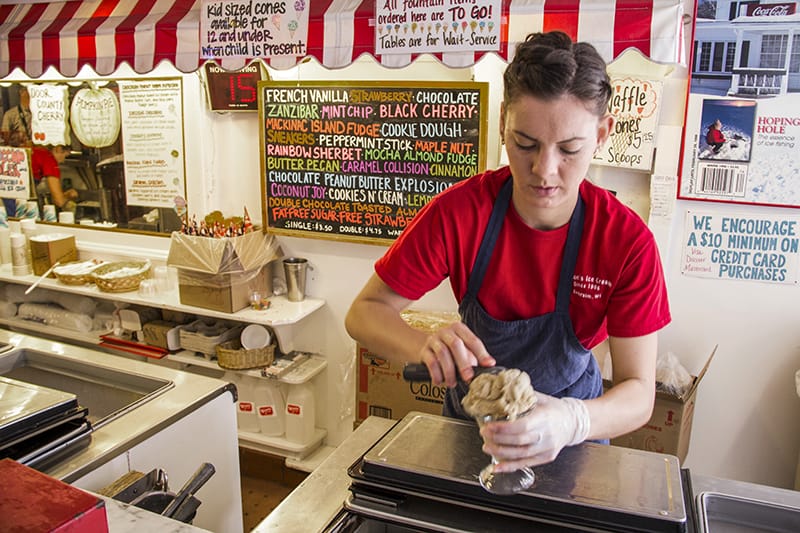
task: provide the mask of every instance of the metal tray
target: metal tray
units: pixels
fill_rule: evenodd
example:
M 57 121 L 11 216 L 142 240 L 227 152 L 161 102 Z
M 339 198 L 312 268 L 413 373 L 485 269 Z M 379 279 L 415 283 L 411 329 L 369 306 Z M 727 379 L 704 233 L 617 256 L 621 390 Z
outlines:
M 712 492 L 704 492 L 696 496 L 696 504 L 701 530 L 708 533 L 722 532 L 727 533 L 794 533 L 800 531 L 800 510 L 785 506 L 759 500 Z
M 364 455 L 350 470 L 356 491 L 359 484 L 446 499 L 457 505 L 481 505 L 490 510 L 558 521 L 568 520 L 581 526 L 618 531 L 687 532 L 686 503 L 678 460 L 674 456 L 590 443 L 564 449 L 555 462 L 535 468 L 536 481 L 532 489 L 510 496 L 499 496 L 488 493 L 478 483 L 477 474 L 490 458 L 481 452 L 482 443 L 476 424 L 412 411 Z
M 79 404 L 88 408 L 89 420 L 94 427 L 98 428 L 174 386 L 171 381 L 123 371 L 69 358 L 62 357 L 57 354 L 22 348 L 3 355 L 0 359 L 0 375 L 7 378 L 56 391 L 62 391 L 76 398 Z
M 78 403 L 76 395 L 30 383 L 20 381 L 0 376 L 0 447 L 11 444 L 24 435 L 31 435 L 39 428 L 44 428 L 63 419 L 78 407 Z

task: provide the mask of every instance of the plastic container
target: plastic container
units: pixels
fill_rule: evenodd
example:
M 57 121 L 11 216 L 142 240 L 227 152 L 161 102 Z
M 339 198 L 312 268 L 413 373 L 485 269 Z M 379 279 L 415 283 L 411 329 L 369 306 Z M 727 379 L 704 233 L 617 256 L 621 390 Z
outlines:
M 278 383 L 274 383 L 268 380 L 261 379 L 256 385 L 255 397 L 256 401 L 256 409 L 258 422 L 261 434 L 269 436 L 280 436 L 284 434 L 285 430 L 285 403 L 282 392 Z
M 236 381 L 231 381 L 236 384 L 238 392 L 237 413 L 237 425 L 239 430 L 250 432 L 258 432 L 260 431 L 255 404 L 255 383 L 256 378 L 248 377 L 250 376 L 239 375 Z
M 286 400 L 286 417 L 285 426 L 286 439 L 297 444 L 308 444 L 313 438 L 315 430 L 315 404 L 313 386 L 309 383 L 303 383 L 304 384 L 291 385 Z
M 240 338 L 241 346 L 246 349 L 251 350 L 265 348 L 271 343 L 271 333 L 267 328 L 259 324 L 250 324 L 241 331 Z
M 6 226 L 0 226 L 0 263 L 5 264 L 12 264 L 11 247 L 11 242 L 10 237 L 11 233 L 10 229 Z
M 9 238 L 10 242 L 11 257 L 12 263 L 12 270 L 13 274 L 19 276 L 32 274 L 32 269 L 29 257 L 29 252 L 26 239 L 24 235 L 20 233 L 11 233 Z
M 32 266 L 33 262 L 30 244 L 30 239 L 38 234 L 38 229 L 35 218 L 23 218 L 19 220 L 20 228 L 20 232 L 25 236 L 26 242 L 26 248 L 27 262 Z

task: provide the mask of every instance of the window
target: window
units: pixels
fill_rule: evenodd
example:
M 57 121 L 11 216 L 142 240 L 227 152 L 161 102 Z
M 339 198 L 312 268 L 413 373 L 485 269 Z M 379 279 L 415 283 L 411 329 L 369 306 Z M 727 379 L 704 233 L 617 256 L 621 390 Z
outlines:
M 700 72 L 707 72 L 709 69 L 712 43 L 705 43 L 701 43 L 700 48 L 700 59 L 697 63 L 696 62 L 697 66 L 696 70 Z
M 755 1 L 731 2 L 729 9 L 729 20 L 733 20 L 739 16 L 746 16 L 747 14 L 748 6 L 751 4 L 759 4 L 761 1 Z
M 725 72 L 732 72 L 734 64 L 736 48 L 736 42 L 732 42 L 727 45 L 725 64 Z
M 725 44 L 721 42 L 716 42 L 718 43 L 714 43 L 713 50 L 713 58 L 712 69 L 714 72 L 718 72 L 722 71 L 723 67 L 723 58 L 724 54 Z
M 742 41 L 742 48 L 740 56 L 739 68 L 746 68 L 749 64 L 750 44 L 752 43 L 749 41 Z
M 760 62 L 759 67 L 764 68 L 784 68 L 787 51 L 788 35 L 764 35 L 762 38 L 760 58 Z
M 695 72 L 701 72 L 728 73 L 732 72 L 734 62 L 736 46 L 736 42 L 708 42 L 698 43 L 697 49 L 698 59 L 695 64 Z
M 792 42 L 792 50 L 790 58 L 789 72 L 796 73 L 800 72 L 800 34 L 794 34 Z

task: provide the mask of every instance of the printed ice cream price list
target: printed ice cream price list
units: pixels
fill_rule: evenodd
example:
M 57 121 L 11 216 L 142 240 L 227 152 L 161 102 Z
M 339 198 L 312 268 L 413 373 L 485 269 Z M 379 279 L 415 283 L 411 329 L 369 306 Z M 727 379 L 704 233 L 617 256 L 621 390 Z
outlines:
M 486 101 L 488 87 L 482 83 L 424 83 L 358 82 L 259 82 L 259 107 L 264 225 L 272 232 L 314 237 L 359 241 L 391 241 L 397 237 L 422 207 L 435 195 L 455 183 L 485 169 Z

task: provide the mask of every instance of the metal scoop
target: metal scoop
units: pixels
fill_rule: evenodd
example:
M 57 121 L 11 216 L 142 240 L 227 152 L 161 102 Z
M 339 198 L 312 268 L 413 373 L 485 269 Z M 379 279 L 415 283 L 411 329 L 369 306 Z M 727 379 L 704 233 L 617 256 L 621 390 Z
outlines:
M 432 380 L 427 366 L 423 363 L 407 363 L 403 369 L 403 380 L 410 382 L 427 382 Z M 505 367 L 499 366 L 486 367 L 478 366 L 472 366 L 475 378 L 482 373 L 498 373 L 506 369 Z M 456 377 L 459 381 L 463 381 L 459 372 Z

